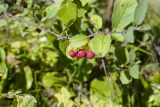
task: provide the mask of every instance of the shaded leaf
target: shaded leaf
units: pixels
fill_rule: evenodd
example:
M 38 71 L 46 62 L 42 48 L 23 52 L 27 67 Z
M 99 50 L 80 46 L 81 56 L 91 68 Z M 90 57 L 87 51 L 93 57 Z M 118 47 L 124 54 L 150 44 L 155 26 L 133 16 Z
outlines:
M 118 64 L 127 64 L 129 61 L 129 54 L 127 49 L 123 47 L 116 47 L 115 50 L 115 54 L 118 60 Z
M 26 89 L 29 90 L 32 86 L 33 80 L 32 69 L 31 71 L 30 67 L 26 66 L 28 67 L 24 67 L 25 76 L 26 82 Z
M 143 25 L 142 27 L 141 25 L 140 31 L 146 31 L 151 30 L 151 26 L 149 25 Z
M 6 11 L 6 7 L 2 4 L 0 4 L 0 13 L 5 12 Z
M 109 77 L 106 77 L 102 79 L 94 79 L 91 84 L 91 91 L 94 96 L 98 97 L 98 99 L 105 100 L 111 99 L 114 94 L 114 90 L 112 86 L 114 84 L 110 84 L 110 82 Z
M 0 19 L 0 27 L 7 25 L 7 21 L 3 19 Z
M 50 88 L 54 86 L 60 86 L 64 84 L 65 84 L 66 78 L 66 77 L 56 72 L 50 72 L 46 73 L 44 76 L 43 74 L 42 81 L 43 85 L 47 88 Z M 61 76 L 61 78 L 58 77 Z
M 137 65 L 133 65 L 133 66 L 129 68 L 129 73 L 132 78 L 137 79 L 139 78 L 139 65 L 135 64 Z
M 129 56 L 130 62 L 134 62 L 136 58 L 136 54 L 134 49 L 133 49 L 129 51 L 129 54 L 130 58 Z
M 123 36 L 126 42 L 134 43 L 134 34 L 133 29 L 134 31 L 133 27 L 129 27 L 127 31 L 125 31 L 127 32 L 123 34 Z
M 67 47 L 69 43 L 69 42 L 65 40 L 66 41 L 59 41 L 59 47 L 63 54 L 67 53 L 66 52 Z

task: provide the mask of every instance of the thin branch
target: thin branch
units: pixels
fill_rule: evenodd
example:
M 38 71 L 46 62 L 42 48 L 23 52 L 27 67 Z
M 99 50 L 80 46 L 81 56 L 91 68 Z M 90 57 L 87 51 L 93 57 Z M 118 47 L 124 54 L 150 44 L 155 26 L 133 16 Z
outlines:
M 106 76 L 107 76 L 107 72 L 105 62 L 103 58 L 101 60 L 104 71 Z
M 160 86 L 157 86 L 153 84 L 151 84 L 151 87 L 154 89 L 156 89 L 160 91 Z
M 54 32 L 49 30 L 36 25 L 37 24 L 32 24 L 22 18 L 17 16 L 13 16 L 12 14 L 4 13 L 5 14 L 1 14 L 0 17 L 11 17 L 13 21 L 14 20 L 18 20 L 23 24 L 25 24 L 29 26 L 30 27 L 35 27 L 39 29 L 44 32 L 48 33 L 56 37 L 57 37 L 58 40 L 68 39 L 68 35 L 67 37 L 62 37 L 61 35 L 57 34 Z
M 18 20 L 22 23 L 28 25 L 30 27 L 35 27 L 39 29 L 44 32 L 48 33 L 54 36 L 59 40 L 69 40 L 70 38 L 71 37 L 67 34 L 66 36 L 59 35 L 61 34 L 56 34 L 55 32 L 51 31 L 48 29 L 46 29 L 36 25 L 37 24 L 32 24 L 29 22 L 25 20 L 21 17 L 17 16 L 13 16 L 12 14 L 6 13 L 2 13 L 4 14 L 0 14 L 0 18 L 3 17 L 11 17 L 13 21 L 14 20 Z M 88 31 L 92 34 L 88 35 L 88 38 L 94 37 L 97 33 L 98 35 L 98 31 L 94 33 L 93 32 L 89 27 Z M 106 35 L 115 33 L 113 34 L 117 33 L 120 33 L 121 34 L 126 32 L 128 30 L 124 30 L 120 32 L 112 31 L 114 32 L 108 32 L 104 34 Z M 138 27 L 134 27 L 134 30 L 140 30 L 141 28 L 141 26 L 136 26 Z

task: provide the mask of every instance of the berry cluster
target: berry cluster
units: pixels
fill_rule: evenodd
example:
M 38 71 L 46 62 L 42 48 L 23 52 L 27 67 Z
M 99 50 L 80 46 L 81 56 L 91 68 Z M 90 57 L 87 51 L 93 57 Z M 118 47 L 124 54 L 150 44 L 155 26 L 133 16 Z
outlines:
M 82 50 L 80 50 L 76 52 L 74 50 L 70 50 L 69 54 L 70 56 L 70 57 L 74 58 L 75 57 L 79 58 L 88 57 L 86 58 L 90 59 L 94 58 L 95 55 L 94 52 L 90 51 Z

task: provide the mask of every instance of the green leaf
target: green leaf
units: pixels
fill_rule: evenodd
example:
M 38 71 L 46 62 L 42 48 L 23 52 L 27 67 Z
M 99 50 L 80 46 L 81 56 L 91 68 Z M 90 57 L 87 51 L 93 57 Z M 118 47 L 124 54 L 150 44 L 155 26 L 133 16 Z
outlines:
M 23 0 L 27 3 L 27 7 L 31 8 L 30 7 L 32 6 L 33 2 L 33 0 Z
M 0 62 L 5 62 L 6 56 L 5 50 L 1 48 L 0 49 Z
M 93 24 L 95 28 L 99 30 L 102 26 L 102 18 L 100 16 L 96 15 L 92 15 L 90 19 L 92 24 Z
M 129 68 L 129 72 L 130 76 L 134 78 L 134 79 L 138 79 L 139 77 L 139 65 L 135 64 L 137 65 L 133 65 L 133 66 Z
M 116 41 L 123 42 L 124 40 L 124 38 L 122 34 L 120 33 L 113 33 L 112 35 L 112 39 Z
M 112 17 L 112 27 L 113 31 L 120 31 L 122 30 L 134 20 L 134 15 L 137 4 L 137 1 L 135 0 L 116 0 L 115 3 L 113 12 Z
M 0 13 L 4 12 L 5 10 L 6 12 L 6 7 L 4 5 L 0 4 Z
M 134 49 L 133 49 L 129 51 L 129 53 L 130 59 L 129 57 L 130 61 L 130 62 L 134 62 L 136 58 L 136 54 Z
M 43 85 L 47 88 L 50 88 L 54 86 L 59 86 L 59 87 L 65 84 L 66 78 L 66 77 L 61 74 L 60 74 L 56 72 L 50 72 L 46 73 L 44 76 L 43 74 L 42 81 Z M 60 77 L 62 78 L 59 78 Z
M 79 18 L 84 16 L 84 15 L 87 11 L 85 9 L 81 8 L 79 9 L 78 10 L 78 16 Z
M 123 47 L 116 47 L 115 52 L 115 54 L 118 60 L 118 64 L 121 64 L 119 65 L 123 64 L 127 64 L 129 61 L 129 54 L 127 49 Z
M 86 44 L 90 41 L 89 40 L 87 36 L 82 34 L 77 34 L 79 35 L 76 35 L 71 38 L 70 37 L 69 44 L 72 48 L 73 50 L 77 50 L 81 48 L 86 45 L 88 45 Z
M 147 24 L 143 25 L 142 25 L 140 29 L 140 31 L 146 31 L 151 30 L 151 26 L 149 25 L 145 25 Z
M 49 6 L 45 9 L 46 14 L 46 18 L 53 18 L 57 13 L 60 7 L 56 4 L 55 3 Z
M 89 0 L 80 0 L 82 4 L 82 6 L 83 6 L 89 2 Z
M 67 53 L 66 52 L 67 47 L 69 43 L 69 42 L 65 40 L 66 41 L 59 41 L 59 47 L 63 54 Z
M 96 35 L 89 43 L 89 46 L 92 51 L 99 57 L 104 57 L 109 51 L 111 43 L 111 35 L 101 35 L 100 34 Z
M 71 95 L 70 94 L 68 90 L 66 88 L 62 87 L 60 92 L 55 94 L 54 96 L 56 97 L 58 101 L 57 106 L 57 107 L 61 107 L 61 105 L 65 105 L 65 107 L 73 107 L 73 103 L 74 104 L 72 100 L 70 100 Z
M 99 98 L 97 99 L 103 100 L 107 100 L 112 98 L 113 95 L 114 97 L 114 93 L 113 84 L 111 84 L 111 81 L 109 77 L 104 77 L 106 78 L 98 79 L 94 79 L 91 84 L 91 89 L 92 95 L 96 96 L 97 97 Z
M 122 71 L 120 74 L 120 80 L 122 84 L 126 84 L 130 83 L 131 80 L 129 78 L 125 71 Z
M 72 51 L 73 49 L 69 44 L 66 50 L 66 55 L 69 59 L 73 59 L 74 58 L 70 57 L 69 53 L 71 49 Z
M 7 25 L 7 21 L 3 19 L 0 19 L 0 27 Z
M 28 94 L 26 94 L 22 96 L 21 95 L 17 95 L 16 97 L 16 101 L 14 102 L 14 106 L 12 107 L 36 107 L 36 103 L 37 103 L 36 99 L 32 96 Z
M 32 87 L 33 79 L 32 71 L 30 67 L 29 66 L 25 66 L 27 67 L 24 67 L 24 70 L 26 82 L 26 89 L 28 90 Z
M 58 16 L 62 22 L 62 23 L 66 25 L 70 22 L 72 22 L 76 19 L 77 13 L 77 8 L 76 4 L 69 2 L 68 2 L 62 6 L 59 11 L 57 15 L 58 15 Z
M 123 36 L 126 42 L 134 43 L 134 32 L 132 31 L 134 31 L 133 27 L 129 27 L 125 34 L 123 34 Z
M 140 2 L 138 4 L 137 9 L 136 7 L 135 13 L 134 22 L 138 25 L 140 25 L 143 21 L 145 18 L 147 12 L 148 6 L 148 0 L 140 0 Z

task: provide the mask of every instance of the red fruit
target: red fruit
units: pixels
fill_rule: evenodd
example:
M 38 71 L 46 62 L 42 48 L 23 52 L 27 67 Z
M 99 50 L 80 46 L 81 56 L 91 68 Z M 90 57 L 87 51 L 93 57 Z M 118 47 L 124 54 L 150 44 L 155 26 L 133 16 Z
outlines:
M 81 58 L 86 56 L 86 51 L 84 50 L 79 50 L 76 54 L 77 58 Z
M 72 58 L 76 56 L 76 52 L 72 50 L 70 50 L 69 54 L 71 58 L 72 56 Z
M 90 59 L 94 58 L 95 55 L 94 52 L 90 51 L 88 51 L 86 56 L 87 56 L 88 59 Z

